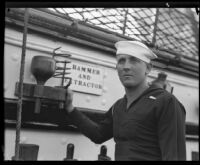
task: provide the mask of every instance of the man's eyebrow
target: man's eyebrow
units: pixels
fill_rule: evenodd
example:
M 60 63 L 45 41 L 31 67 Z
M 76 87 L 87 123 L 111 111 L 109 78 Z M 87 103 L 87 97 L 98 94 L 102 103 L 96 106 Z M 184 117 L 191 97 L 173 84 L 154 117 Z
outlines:
M 125 59 L 125 57 L 118 57 L 117 59 L 118 61 L 121 60 Z
M 130 57 L 130 60 L 132 60 L 140 62 L 141 60 L 135 57 Z
M 135 57 L 131 56 L 130 59 L 136 60 L 140 60 Z

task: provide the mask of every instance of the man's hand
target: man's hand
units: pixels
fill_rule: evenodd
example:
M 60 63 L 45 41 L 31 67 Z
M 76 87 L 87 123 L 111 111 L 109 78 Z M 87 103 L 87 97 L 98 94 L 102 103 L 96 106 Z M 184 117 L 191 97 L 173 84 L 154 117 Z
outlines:
M 72 90 L 68 89 L 66 91 L 65 108 L 65 111 L 68 113 L 72 112 L 74 109 L 72 102 L 73 100 L 73 94 Z

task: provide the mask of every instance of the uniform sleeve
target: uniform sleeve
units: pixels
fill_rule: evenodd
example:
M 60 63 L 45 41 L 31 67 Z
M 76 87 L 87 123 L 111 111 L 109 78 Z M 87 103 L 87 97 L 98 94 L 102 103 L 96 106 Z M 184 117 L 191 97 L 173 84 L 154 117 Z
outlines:
M 73 124 L 77 126 L 81 132 L 82 133 L 87 137 L 91 139 L 94 143 L 100 144 L 108 140 L 113 137 L 113 124 L 112 113 L 112 109 L 109 109 L 108 113 L 107 111 L 104 118 L 101 122 L 97 123 L 88 118 L 88 117 L 81 112 L 76 109 L 74 111 L 67 115 L 71 118 L 73 122 Z
M 181 103 L 174 97 L 171 97 L 164 100 L 159 107 L 163 107 L 158 109 L 157 116 L 157 120 L 158 136 L 160 148 L 162 156 L 162 160 L 186 160 L 186 153 L 185 132 L 185 109 Z

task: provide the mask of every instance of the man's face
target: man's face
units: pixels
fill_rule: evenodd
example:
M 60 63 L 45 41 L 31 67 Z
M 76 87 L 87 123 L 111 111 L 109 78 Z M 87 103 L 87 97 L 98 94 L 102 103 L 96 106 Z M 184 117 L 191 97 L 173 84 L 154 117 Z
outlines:
M 118 55 L 117 56 L 117 63 L 116 67 L 118 72 L 119 78 L 123 85 L 128 88 L 130 87 L 134 87 L 138 85 L 144 81 L 146 77 L 146 74 L 149 70 L 149 68 L 147 68 L 147 64 L 144 62 L 134 57 L 128 55 L 120 54 Z

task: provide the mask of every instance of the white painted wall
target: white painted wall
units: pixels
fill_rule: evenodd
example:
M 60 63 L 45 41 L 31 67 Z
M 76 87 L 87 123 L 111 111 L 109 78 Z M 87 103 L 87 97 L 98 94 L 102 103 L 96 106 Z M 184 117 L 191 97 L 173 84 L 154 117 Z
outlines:
M 83 47 L 78 46 L 70 43 L 66 43 L 60 42 L 55 39 L 49 38 L 43 38 L 37 35 L 32 34 L 28 34 L 26 55 L 25 68 L 24 82 L 29 83 L 36 83 L 34 78 L 30 71 L 30 66 L 32 57 L 36 55 L 52 56 L 52 50 L 62 45 L 61 53 L 69 53 L 72 55 L 71 62 L 75 61 L 80 63 L 87 64 L 94 66 L 98 66 L 104 70 L 103 90 L 103 94 L 100 96 L 77 92 L 74 93 L 74 105 L 78 107 L 103 110 L 106 111 L 111 107 L 113 103 L 124 95 L 124 90 L 120 82 L 115 68 L 116 62 L 115 58 L 109 54 L 104 52 L 91 50 L 87 50 Z M 11 29 L 6 29 L 5 32 L 4 60 L 4 98 L 16 98 L 14 95 L 15 83 L 19 81 L 20 61 L 21 54 L 22 34 Z M 174 94 L 182 103 L 185 107 L 187 112 L 186 121 L 197 123 L 199 122 L 199 105 L 198 80 L 172 73 L 166 72 L 168 75 L 168 79 L 172 86 L 174 86 Z M 62 79 L 50 78 L 45 85 L 49 86 L 53 86 L 60 85 Z M 149 81 L 152 81 L 157 75 L 160 70 L 153 69 L 149 77 Z
M 186 144 L 186 148 L 187 160 L 190 161 L 192 160 L 192 153 L 191 155 L 192 151 L 199 152 L 199 142 L 197 141 L 187 141 Z
M 35 34 L 28 34 L 26 56 L 24 82 L 27 83 L 37 83 L 30 72 L 30 64 L 33 56 L 38 55 L 51 56 L 53 49 L 62 46 L 61 53 L 70 53 L 72 56 L 71 61 L 81 62 L 87 64 L 100 67 L 104 69 L 104 87 L 103 94 L 100 96 L 76 92 L 74 94 L 74 105 L 78 107 L 107 111 L 115 101 L 124 95 L 124 90 L 118 78 L 115 68 L 116 61 L 114 57 L 107 53 L 95 50 L 89 50 L 71 43 L 58 41 L 56 38 L 45 38 Z M 78 159 L 80 158 L 84 160 L 96 160 L 99 152 L 100 146 L 97 146 L 85 137 L 81 135 L 47 131 L 42 131 L 24 130 L 22 132 L 22 136 L 27 137 L 27 143 L 39 144 L 40 146 L 39 160 L 43 159 L 46 160 L 62 160 L 65 156 L 67 143 L 74 143 L 76 148 L 74 157 Z M 6 28 L 5 31 L 4 60 L 4 98 L 16 98 L 14 95 L 15 84 L 19 79 L 20 63 L 22 39 L 22 33 L 15 31 L 15 30 Z M 195 123 L 199 123 L 199 96 L 198 92 L 199 88 L 197 79 L 188 78 L 181 75 L 166 72 L 168 75 L 168 79 L 174 88 L 174 94 L 182 103 L 185 107 L 187 112 L 186 121 Z M 11 129 L 5 129 L 5 158 L 10 159 L 14 154 L 15 131 Z M 114 150 L 114 146 L 113 141 L 105 143 L 108 147 L 108 154 L 113 160 Z M 52 86 L 60 85 L 61 80 L 52 78 L 47 81 L 45 85 Z M 157 76 L 158 70 L 153 70 L 149 77 L 149 81 L 152 81 Z M 187 148 L 196 147 L 197 143 L 187 143 Z M 66 138 L 66 142 L 61 143 L 63 138 Z M 187 150 L 187 155 L 191 151 Z M 189 155 L 187 159 L 190 159 Z
M 23 129 L 20 134 L 21 138 L 21 142 L 26 143 L 39 145 L 38 160 L 60 160 L 62 161 L 66 156 L 66 152 L 67 144 L 72 143 L 75 145 L 74 154 L 74 158 L 80 160 L 97 160 L 98 158 L 98 154 L 100 153 L 100 149 L 101 145 L 106 145 L 108 149 L 107 151 L 107 155 L 111 157 L 112 160 L 114 160 L 114 143 L 113 139 L 110 140 L 100 145 L 95 144 L 86 137 L 80 134 L 73 133 L 69 133 L 53 131 L 48 131 L 25 130 Z M 5 152 L 4 159 L 7 160 L 11 160 L 11 157 L 14 156 L 15 146 L 15 139 L 16 133 L 15 129 L 6 129 L 4 133 L 5 133 Z
M 74 154 L 74 158 L 80 160 L 84 161 L 85 160 L 97 160 L 97 157 L 100 151 L 100 149 L 101 145 L 106 145 L 108 149 L 107 151 L 107 155 L 111 157 L 112 160 L 114 160 L 114 149 L 115 144 L 113 140 L 114 139 L 112 139 L 100 145 L 95 144 L 86 137 L 80 134 L 74 133 L 70 133 L 53 131 L 49 131 L 45 130 L 46 131 L 31 130 L 23 129 L 21 132 L 21 142 L 26 143 L 39 145 L 38 160 L 60 160 L 62 161 L 66 156 L 66 148 L 68 143 L 73 143 L 75 146 Z M 5 133 L 5 152 L 4 159 L 7 160 L 11 160 L 11 157 L 14 156 L 15 144 L 15 139 L 16 133 L 15 129 L 10 128 L 5 130 L 4 135 Z M 192 159 L 191 154 L 192 151 L 196 151 L 199 152 L 199 142 L 197 141 L 187 141 L 186 144 L 186 157 L 189 162 Z

